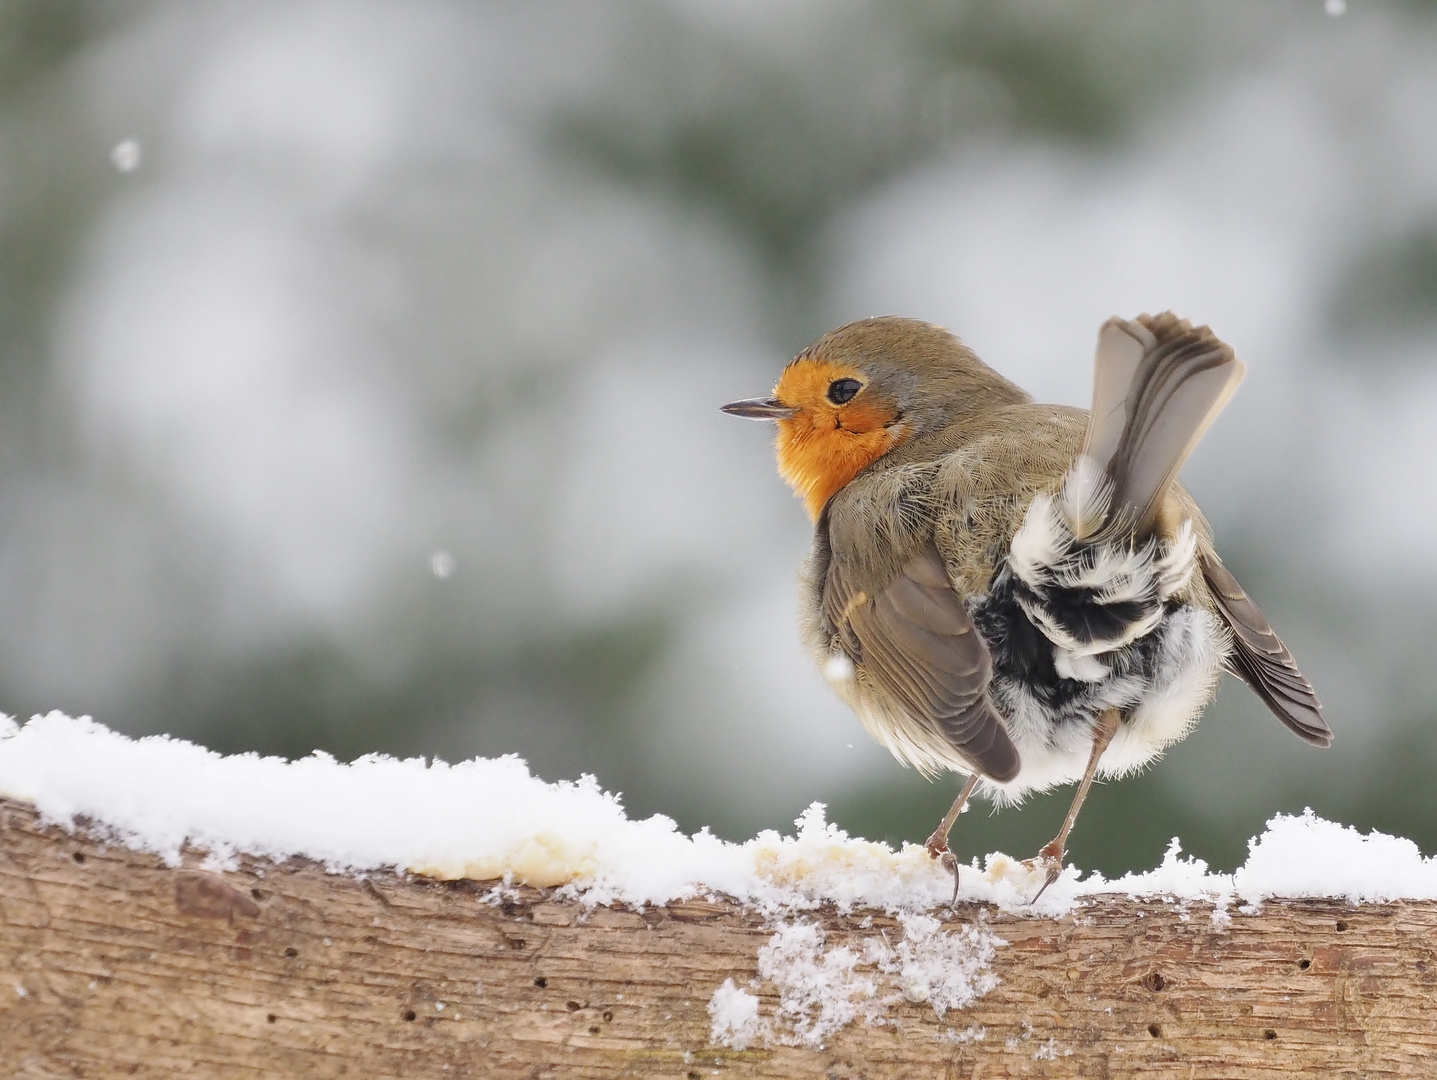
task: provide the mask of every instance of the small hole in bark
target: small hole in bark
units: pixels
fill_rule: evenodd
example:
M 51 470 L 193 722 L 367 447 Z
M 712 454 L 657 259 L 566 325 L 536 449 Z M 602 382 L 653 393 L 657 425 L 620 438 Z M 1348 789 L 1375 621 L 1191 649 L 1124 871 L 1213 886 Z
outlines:
M 78 864 L 83 864 L 86 860 L 86 856 L 81 852 L 77 851 L 72 854 L 73 861 Z
M 1276 1040 L 1277 1034 L 1275 1030 L 1271 1029 L 1266 1029 L 1264 1033 L 1264 1038 L 1267 1040 Z
M 250 893 L 251 897 L 257 901 L 264 899 L 264 893 L 259 888 L 251 888 Z
M 578 1011 L 582 1008 L 579 1002 L 570 1000 L 566 1004 L 567 1011 Z
M 1163 990 L 1169 985 L 1167 980 L 1159 972 L 1153 972 L 1143 980 L 1144 985 L 1151 991 L 1155 992 L 1159 992 Z
M 511 940 L 510 944 L 512 949 L 517 950 L 521 950 L 525 948 L 525 943 L 524 939 L 515 938 Z
M 548 983 L 546 977 L 540 977 L 534 979 L 534 985 L 539 988 L 547 988 Z
M 689 1072 L 687 1075 L 687 1080 L 700 1080 L 699 1074 L 695 1072 Z
M 407 1010 L 402 1014 L 404 1021 L 415 1021 L 417 1013 L 413 1010 Z
M 591 1035 L 596 1035 L 600 1033 L 600 1028 L 597 1026 L 590 1026 L 588 1030 Z
M 292 947 L 287 947 L 284 951 L 284 956 L 287 958 L 296 958 L 298 955 L 298 950 Z
M 1338 920 L 1335 925 L 1336 932 L 1345 932 L 1348 928 L 1348 924 L 1344 921 Z
M 1301 970 L 1306 970 L 1310 968 L 1311 964 L 1311 960 L 1305 958 L 1300 961 L 1298 965 Z
M 276 1022 L 277 1018 L 276 1014 L 270 1013 L 266 1016 L 267 1022 L 272 1024 Z
M 613 1011 L 605 1010 L 602 1015 L 603 1020 L 606 1022 L 612 1022 L 613 1018 Z
M 1159 1025 L 1155 1023 L 1148 1025 L 1147 1030 L 1151 1037 L 1156 1038 L 1161 1037 L 1161 1029 Z

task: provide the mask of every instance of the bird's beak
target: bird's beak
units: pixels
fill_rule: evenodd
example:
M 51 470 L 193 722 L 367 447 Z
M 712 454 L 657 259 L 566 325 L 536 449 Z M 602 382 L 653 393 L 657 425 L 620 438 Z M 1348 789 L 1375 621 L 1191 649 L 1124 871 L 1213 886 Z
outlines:
M 721 411 L 729 414 L 762 421 L 773 421 L 794 417 L 798 410 L 784 405 L 774 397 L 746 399 L 732 402 L 721 406 Z

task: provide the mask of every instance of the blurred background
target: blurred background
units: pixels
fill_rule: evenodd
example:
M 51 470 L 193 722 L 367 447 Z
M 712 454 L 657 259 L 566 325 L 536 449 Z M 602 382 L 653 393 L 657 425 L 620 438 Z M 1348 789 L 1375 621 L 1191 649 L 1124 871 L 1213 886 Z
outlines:
M 227 752 L 522 756 L 548 780 L 593 773 L 629 807 L 737 839 L 789 822 L 815 799 L 847 830 L 892 841 L 925 838 L 956 790 L 899 768 L 829 694 L 797 643 L 795 581 L 810 526 L 774 470 L 767 429 L 719 414 L 721 402 L 767 392 L 790 355 L 827 328 L 868 314 L 901 313 L 945 324 L 1042 400 L 1086 405 L 1096 329 L 1107 316 L 1170 309 L 1213 326 L 1248 362 L 1248 381 L 1185 471 L 1227 558 L 1318 685 L 1338 740 L 1326 753 L 1299 743 L 1232 679 L 1197 732 L 1144 777 L 1097 789 L 1074 836 L 1073 861 L 1109 873 L 1155 865 L 1171 836 L 1218 867 L 1232 868 L 1271 813 L 1304 809 L 1437 846 L 1437 559 L 1437 4 L 1371 0 L 1042 3 L 1038 0 L 580 0 L 573 2 L 3 0 L 0 35 L 0 710 L 22 716 L 58 708 L 133 734 L 170 732 Z M 970 813 L 954 835 L 960 853 L 1032 852 L 1056 831 L 1069 791 L 1000 814 Z

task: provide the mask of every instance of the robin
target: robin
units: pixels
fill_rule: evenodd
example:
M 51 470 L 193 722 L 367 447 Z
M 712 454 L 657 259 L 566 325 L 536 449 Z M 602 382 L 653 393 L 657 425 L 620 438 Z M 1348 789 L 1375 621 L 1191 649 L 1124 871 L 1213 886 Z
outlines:
M 1078 788 L 1060 831 L 1035 860 L 1048 885 L 1060 874 L 1068 837 L 1094 778 L 1136 772 L 1189 732 L 1212 697 L 1223 668 L 1243 679 L 1294 734 L 1320 747 L 1333 740 L 1318 698 L 1283 643 L 1215 551 L 1209 524 L 1175 475 L 1243 377 L 1243 364 L 1210 330 L 1166 314 L 1109 320 L 1099 331 L 1092 410 L 1042 404 L 986 365 L 952 333 L 922 321 L 887 316 L 847 324 L 819 338 L 788 365 L 770 396 L 725 404 L 726 413 L 776 423 L 778 471 L 804 502 L 816 528 L 801 584 L 802 632 L 826 679 L 879 742 L 930 779 L 946 769 L 969 775 L 926 847 L 958 877 L 947 835 L 977 787 L 1001 804 L 1075 780 Z

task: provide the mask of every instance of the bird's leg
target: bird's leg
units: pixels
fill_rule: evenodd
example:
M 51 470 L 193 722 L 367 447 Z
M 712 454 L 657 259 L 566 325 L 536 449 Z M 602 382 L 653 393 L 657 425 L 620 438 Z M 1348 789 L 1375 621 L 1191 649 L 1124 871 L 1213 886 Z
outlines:
M 963 811 L 980 777 L 976 772 L 968 778 L 963 788 L 938 826 L 926 841 L 926 849 L 931 856 L 939 861 L 952 874 L 954 881 L 954 890 L 950 906 L 956 905 L 959 883 L 959 875 L 957 859 L 948 848 L 947 841 L 949 834 L 957 819 Z
M 940 858 L 945 854 L 950 854 L 947 844 L 948 836 L 957 819 L 961 814 L 979 779 L 979 774 L 975 773 L 968 778 L 963 788 L 938 826 L 926 841 L 926 849 L 933 858 Z
M 1045 882 L 1031 902 L 1036 903 L 1043 893 L 1061 874 L 1067 839 L 1090 788 L 1101 757 L 1118 730 L 1121 715 L 1117 709 L 1109 709 L 1100 714 L 1093 736 L 1093 743 L 1089 761 L 1059 833 L 1053 840 L 1042 848 L 1034 862 L 1047 867 L 1047 876 Z

